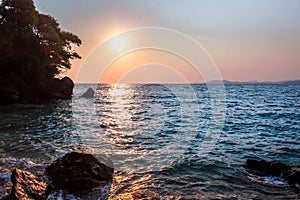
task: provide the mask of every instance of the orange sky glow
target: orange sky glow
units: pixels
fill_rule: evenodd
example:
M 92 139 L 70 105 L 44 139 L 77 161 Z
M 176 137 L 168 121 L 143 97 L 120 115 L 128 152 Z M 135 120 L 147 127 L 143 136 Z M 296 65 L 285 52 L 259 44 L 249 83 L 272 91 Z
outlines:
M 300 79 L 300 19 L 300 2 L 295 0 L 279 1 L 281 0 L 245 1 L 231 0 L 227 1 L 213 0 L 193 1 L 188 3 L 184 1 L 138 1 L 134 0 L 99 1 L 93 0 L 86 2 L 75 0 L 60 1 L 56 0 L 50 1 L 34 0 L 39 11 L 54 16 L 65 30 L 70 31 L 78 35 L 83 43 L 81 47 L 74 49 L 82 56 L 82 60 L 72 60 L 72 69 L 65 74 L 77 82 L 91 82 L 95 79 L 90 78 L 97 69 L 97 65 L 84 75 L 78 75 L 95 48 L 115 34 L 145 27 L 162 27 L 180 32 L 190 37 L 201 45 L 217 68 L 221 79 L 241 81 L 255 80 L 260 81 L 275 81 Z M 145 49 L 126 53 L 121 57 L 116 57 L 113 63 L 108 66 L 104 74 L 98 77 L 98 81 L 111 83 L 120 82 L 128 83 L 153 82 L 178 83 L 193 82 L 203 82 L 204 79 L 194 67 L 184 59 L 169 52 Z M 124 39 L 123 48 L 137 42 L 140 38 Z M 174 41 L 174 45 L 189 50 L 189 46 Z M 196 58 L 197 53 L 191 50 L 190 54 Z M 115 46 L 115 51 L 119 50 Z

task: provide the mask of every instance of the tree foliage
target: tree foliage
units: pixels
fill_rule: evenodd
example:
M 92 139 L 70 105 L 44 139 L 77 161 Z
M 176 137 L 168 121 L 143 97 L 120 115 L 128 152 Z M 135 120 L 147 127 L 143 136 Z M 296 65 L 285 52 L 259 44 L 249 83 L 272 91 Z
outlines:
M 63 71 L 70 69 L 71 65 L 70 60 L 75 59 L 80 57 L 76 52 L 72 50 L 72 45 L 81 46 L 81 41 L 75 34 L 61 30 L 58 22 L 51 16 L 39 13 L 36 9 L 32 0 L 2 0 L 0 7 L 0 79 L 8 79 L 14 82 L 20 90 L 32 90 L 43 81 L 53 79 Z

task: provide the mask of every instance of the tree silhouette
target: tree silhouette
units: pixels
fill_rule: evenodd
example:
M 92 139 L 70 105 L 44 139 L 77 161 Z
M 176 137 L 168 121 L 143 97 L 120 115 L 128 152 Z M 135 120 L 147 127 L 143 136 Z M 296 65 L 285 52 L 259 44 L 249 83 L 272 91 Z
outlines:
M 33 0 L 2 0 L 0 7 L 0 79 L 8 80 L 14 84 L 23 95 L 31 95 L 40 90 L 39 86 L 44 82 L 53 79 L 63 71 L 70 69 L 71 65 L 70 60 L 75 59 L 80 57 L 76 52 L 72 50 L 72 44 L 80 46 L 82 41 L 75 35 L 71 33 L 62 31 L 58 23 L 53 17 L 39 13 L 35 8 Z

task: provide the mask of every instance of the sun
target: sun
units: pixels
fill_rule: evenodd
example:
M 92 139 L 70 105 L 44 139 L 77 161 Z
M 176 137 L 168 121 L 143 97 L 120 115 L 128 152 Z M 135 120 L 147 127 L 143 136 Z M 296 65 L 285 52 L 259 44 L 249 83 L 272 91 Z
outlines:
M 112 43 L 112 48 L 116 50 L 121 51 L 125 50 L 128 45 L 127 44 L 126 40 L 120 36 L 116 36 L 118 37 L 113 38 Z

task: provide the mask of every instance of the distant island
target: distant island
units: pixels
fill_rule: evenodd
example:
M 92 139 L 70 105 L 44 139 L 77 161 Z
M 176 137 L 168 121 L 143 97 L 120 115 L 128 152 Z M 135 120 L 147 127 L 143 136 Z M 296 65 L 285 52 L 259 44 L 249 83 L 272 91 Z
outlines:
M 207 82 L 207 84 L 254 84 L 252 85 L 259 84 L 291 84 L 296 85 L 300 84 L 300 80 L 294 80 L 278 81 L 271 81 L 261 82 L 253 80 L 254 81 L 237 81 L 221 80 L 215 80 Z

